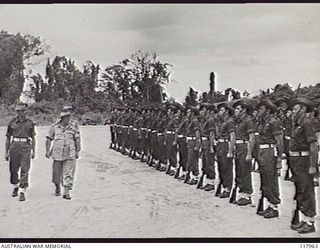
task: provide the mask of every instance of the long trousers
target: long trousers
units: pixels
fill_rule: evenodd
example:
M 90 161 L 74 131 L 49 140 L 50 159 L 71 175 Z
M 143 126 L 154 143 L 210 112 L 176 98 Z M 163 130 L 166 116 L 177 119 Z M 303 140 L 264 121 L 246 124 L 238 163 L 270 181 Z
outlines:
M 316 209 L 315 192 L 313 184 L 313 178 L 308 172 L 310 164 L 310 160 L 309 156 L 301 156 L 295 157 L 291 156 L 290 159 L 292 170 L 295 188 L 295 194 L 294 198 L 297 202 L 300 211 L 305 215 L 309 217 L 312 217 L 316 215 Z
M 224 188 L 227 189 L 231 190 L 233 181 L 233 158 L 227 158 L 228 148 L 228 142 L 219 142 L 217 146 L 217 151 L 218 169 L 221 183 Z
M 133 130 L 132 132 L 132 136 L 131 147 L 134 151 L 138 151 L 139 153 L 141 151 L 140 146 L 140 142 L 138 138 L 138 130 Z
M 168 134 L 167 137 L 167 155 L 169 160 L 169 164 L 174 167 L 178 166 L 177 165 L 177 154 L 178 148 L 177 150 L 177 145 L 173 145 L 174 138 L 174 134 Z
M 269 202 L 275 205 L 280 204 L 281 200 L 280 200 L 278 175 L 277 172 L 277 158 L 275 155 L 275 148 L 271 148 L 261 149 L 260 147 L 259 152 L 259 165 L 261 181 L 262 193 L 264 197 L 266 197 Z
M 194 176 L 198 176 L 199 174 L 199 166 L 198 162 L 199 158 L 199 151 L 197 151 L 194 149 L 196 145 L 196 141 L 192 139 L 187 141 L 188 150 L 187 165 L 187 171 L 191 171 Z
M 147 154 L 148 150 L 147 140 L 146 135 L 146 130 L 141 130 L 141 134 L 140 135 L 141 139 L 139 141 L 140 147 L 139 145 L 140 150 L 146 154 Z
M 235 166 L 236 172 L 235 170 L 236 178 L 236 182 L 240 193 L 253 194 L 251 170 L 252 166 L 251 160 L 250 162 L 245 161 L 245 160 L 247 153 L 247 146 L 246 142 L 241 144 L 236 144 L 235 157 Z
M 27 142 L 13 142 L 10 147 L 10 152 L 9 150 L 10 158 L 9 166 L 10 170 L 10 183 L 14 185 L 18 184 L 20 181 L 19 187 L 22 188 L 28 188 L 29 186 L 29 175 L 30 165 L 31 145 Z M 20 178 L 19 180 L 19 175 L 18 173 L 20 169 Z
M 204 141 L 202 141 L 202 163 L 203 165 L 202 170 L 208 179 L 215 179 L 216 174 L 215 170 L 214 159 L 215 155 L 214 153 L 210 153 L 210 141 L 208 140 Z
M 158 135 L 157 137 L 158 141 L 157 145 L 158 151 L 158 157 L 160 158 L 158 158 L 161 164 L 166 164 L 167 162 L 167 147 L 168 146 L 164 145 L 165 138 L 164 135 Z
M 155 160 L 158 160 L 158 148 L 157 145 L 158 147 L 157 143 L 158 145 L 157 138 L 157 132 L 152 132 L 151 135 L 151 154 Z
M 187 171 L 187 167 L 188 149 L 187 144 L 186 137 L 180 137 L 182 138 L 178 138 L 179 154 L 179 165 L 182 166 L 183 171 Z
M 52 182 L 55 184 L 60 185 L 60 183 L 65 187 L 69 189 L 72 189 L 74 180 L 74 177 L 76 165 L 76 160 L 74 159 L 69 159 L 71 160 L 59 161 L 53 160 L 52 171 Z

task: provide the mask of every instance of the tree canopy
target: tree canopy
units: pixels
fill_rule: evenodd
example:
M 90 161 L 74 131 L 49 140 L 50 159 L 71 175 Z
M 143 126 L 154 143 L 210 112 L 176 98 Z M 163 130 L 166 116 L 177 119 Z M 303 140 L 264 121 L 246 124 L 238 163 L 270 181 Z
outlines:
M 9 104 L 18 101 L 22 91 L 25 78 L 23 70 L 25 69 L 25 64 L 33 57 L 43 55 L 48 48 L 41 40 L 40 38 L 27 34 L 28 35 L 23 35 L 19 33 L 14 35 L 9 33 L 5 31 L 1 31 L 0 34 L 0 97 L 2 101 Z

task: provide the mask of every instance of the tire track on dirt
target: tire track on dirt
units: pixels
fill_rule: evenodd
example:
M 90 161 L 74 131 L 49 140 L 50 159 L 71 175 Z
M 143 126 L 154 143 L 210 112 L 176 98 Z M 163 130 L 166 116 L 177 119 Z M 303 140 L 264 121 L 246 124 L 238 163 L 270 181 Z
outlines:
M 65 220 L 61 226 L 60 224 L 56 230 L 55 228 L 55 232 L 51 235 L 51 238 L 65 238 L 65 235 L 62 234 L 74 225 L 72 224 L 83 214 L 89 211 L 87 205 L 81 205 L 75 210 L 69 218 L 70 219 Z M 61 235 L 62 235 L 62 237 L 58 237 Z

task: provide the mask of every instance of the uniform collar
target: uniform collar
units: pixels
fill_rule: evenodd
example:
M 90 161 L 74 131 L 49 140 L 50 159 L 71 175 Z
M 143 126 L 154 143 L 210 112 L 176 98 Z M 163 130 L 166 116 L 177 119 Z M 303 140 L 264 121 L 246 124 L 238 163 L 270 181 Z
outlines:
M 70 126 L 71 122 L 71 119 L 70 121 L 67 125 L 66 127 L 63 126 L 61 122 L 61 119 L 58 124 L 60 125 L 58 126 L 62 128 L 66 128 Z

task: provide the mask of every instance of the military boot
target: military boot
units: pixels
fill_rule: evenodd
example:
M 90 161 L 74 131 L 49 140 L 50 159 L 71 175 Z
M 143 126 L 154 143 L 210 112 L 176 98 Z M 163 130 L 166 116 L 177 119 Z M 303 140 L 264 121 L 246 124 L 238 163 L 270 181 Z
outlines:
M 14 197 L 18 196 L 19 187 L 15 187 L 12 194 L 12 197 Z
M 59 184 L 55 184 L 56 189 L 55 190 L 55 196 L 60 196 L 61 194 L 61 189 Z
M 69 188 L 65 187 L 63 198 L 69 200 L 71 200 L 71 197 Z

